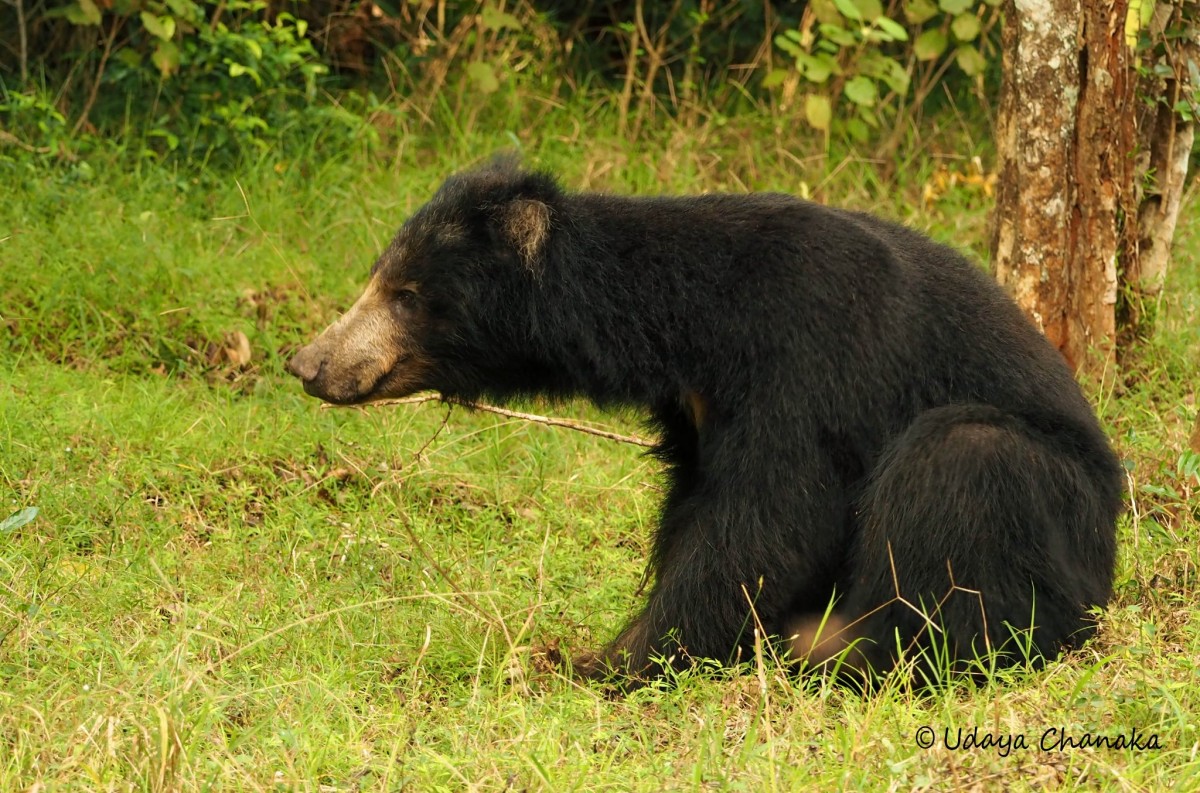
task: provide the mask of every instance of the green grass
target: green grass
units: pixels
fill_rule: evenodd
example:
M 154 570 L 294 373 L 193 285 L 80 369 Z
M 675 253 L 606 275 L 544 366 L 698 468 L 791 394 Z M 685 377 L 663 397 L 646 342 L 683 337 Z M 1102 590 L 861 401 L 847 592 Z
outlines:
M 652 688 L 623 699 L 545 671 L 529 647 L 593 648 L 611 635 L 635 608 L 658 494 L 656 466 L 631 445 L 436 405 L 324 411 L 282 372 L 284 357 L 352 300 L 377 250 L 448 171 L 505 142 L 499 136 L 461 139 L 432 154 L 417 148 L 384 166 L 359 158 L 317 165 L 269 160 L 223 177 L 96 161 L 85 170 L 0 163 L 0 516 L 37 506 L 36 520 L 0 533 L 0 789 L 297 790 L 569 790 L 1200 789 L 1198 562 L 1200 481 L 1184 469 L 1198 374 L 1200 221 L 1185 215 L 1158 335 L 1131 356 L 1118 391 L 1091 392 L 1129 468 L 1131 511 L 1122 521 L 1117 595 L 1096 641 L 1046 669 L 920 697 L 892 689 L 867 700 L 815 681 L 790 678 L 760 658 L 740 677 L 697 669 L 669 689 Z M 985 198 L 961 189 L 922 209 L 923 165 L 891 185 L 864 163 L 800 172 L 792 161 L 758 157 L 732 132 L 714 160 L 701 142 L 669 139 L 670 157 L 655 159 L 604 137 L 588 147 L 550 131 L 531 157 L 578 184 L 617 190 L 813 189 L 826 200 L 874 209 L 976 251 L 985 250 Z M 1157 734 L 1160 749 L 1039 749 L 1039 738 L 1052 726 L 1075 735 Z M 1024 735 L 1027 749 L 946 748 L 961 728 L 995 736 Z M 576 404 L 536 408 L 637 432 L 637 416 L 610 416 Z M 240 332 L 250 341 L 250 363 L 226 352 Z M 934 748 L 920 749 L 914 736 L 926 725 L 937 733 Z

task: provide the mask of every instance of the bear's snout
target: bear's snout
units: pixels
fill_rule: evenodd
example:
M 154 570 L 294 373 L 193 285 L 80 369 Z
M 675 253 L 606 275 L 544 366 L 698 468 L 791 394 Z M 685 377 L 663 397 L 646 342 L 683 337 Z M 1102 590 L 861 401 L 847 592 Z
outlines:
M 382 302 L 361 300 L 313 341 L 296 352 L 286 364 L 287 370 L 302 381 L 305 393 L 333 404 L 344 405 L 409 394 L 418 387 L 424 367 L 423 358 L 414 354 Z
M 315 380 L 319 374 L 322 366 L 322 357 L 319 352 L 313 349 L 313 345 L 308 345 L 299 350 L 290 360 L 287 365 L 288 372 L 306 382 Z

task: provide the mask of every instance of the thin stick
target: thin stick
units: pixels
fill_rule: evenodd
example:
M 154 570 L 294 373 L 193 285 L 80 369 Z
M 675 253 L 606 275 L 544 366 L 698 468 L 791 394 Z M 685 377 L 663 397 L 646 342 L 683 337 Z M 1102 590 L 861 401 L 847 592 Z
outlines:
M 28 81 L 28 50 L 26 25 L 23 0 L 12 0 L 16 10 L 19 38 L 19 59 L 21 83 L 23 87 Z
M 14 145 L 28 152 L 44 154 L 50 153 L 54 150 L 49 147 L 40 147 L 31 145 L 25 142 L 8 132 L 0 129 L 0 143 Z
M 111 54 L 115 37 L 124 23 L 124 17 L 115 17 L 111 25 L 94 81 L 84 107 L 73 129 L 72 134 L 78 134 L 88 121 L 90 113 L 96 101 L 100 84 L 104 74 L 107 63 Z
M 626 58 L 626 68 L 623 85 L 618 104 L 618 127 L 620 135 L 624 137 L 627 130 L 628 114 L 633 92 L 633 85 L 637 71 L 638 51 L 640 44 L 640 35 L 641 27 L 635 25 L 632 31 L 629 49 Z M 637 0 L 635 7 L 635 17 L 641 18 L 643 5 L 642 0 Z
M 656 443 L 638 436 L 626 435 L 600 429 L 566 419 L 550 417 L 510 410 L 487 404 L 443 397 L 437 394 L 424 394 L 401 399 L 376 401 L 353 407 L 381 406 L 420 404 L 435 401 L 458 405 L 471 409 L 494 413 L 503 416 L 546 425 L 570 429 L 608 439 L 648 448 L 653 448 Z M 329 404 L 321 404 L 323 409 L 343 407 Z

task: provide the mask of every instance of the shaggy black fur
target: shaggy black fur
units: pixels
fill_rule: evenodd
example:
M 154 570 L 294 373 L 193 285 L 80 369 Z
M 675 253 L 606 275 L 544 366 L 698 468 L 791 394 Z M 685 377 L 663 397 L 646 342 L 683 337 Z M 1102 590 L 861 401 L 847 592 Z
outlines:
M 449 396 L 501 400 L 518 395 L 583 396 L 599 404 L 643 406 L 662 435 L 656 454 L 665 463 L 669 485 L 653 547 L 654 585 L 642 614 L 586 668 L 596 673 L 654 674 L 657 655 L 735 660 L 753 641 L 748 594 L 767 633 L 781 637 L 795 624 L 834 605 L 868 665 L 881 672 L 895 664 L 898 648 L 947 650 L 955 661 L 969 661 L 986 649 L 1014 650 L 1013 629 L 1025 629 L 1035 654 L 1051 657 L 1094 632 L 1088 611 L 1110 597 L 1122 486 L 1120 467 L 1090 408 L 1060 357 L 995 283 L 953 251 L 897 224 L 776 194 L 638 198 L 562 191 L 551 177 L 499 163 L 452 178 L 410 219 L 375 267 L 378 279 L 407 302 L 402 321 L 428 367 L 421 384 Z M 914 607 L 933 616 L 933 630 Z

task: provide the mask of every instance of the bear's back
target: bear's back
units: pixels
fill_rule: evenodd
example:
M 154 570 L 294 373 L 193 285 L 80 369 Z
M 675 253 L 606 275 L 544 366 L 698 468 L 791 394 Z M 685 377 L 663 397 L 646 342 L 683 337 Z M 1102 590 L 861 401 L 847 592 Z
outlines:
M 597 297 L 586 310 L 596 312 L 605 335 L 618 343 L 631 362 L 630 372 L 718 390 L 825 393 L 814 401 L 845 417 L 844 393 L 872 394 L 860 400 L 863 412 L 886 410 L 901 422 L 928 406 L 982 401 L 1044 422 L 1067 421 L 1086 434 L 1098 429 L 1090 409 L 1061 358 L 1003 290 L 985 272 L 956 251 L 906 227 L 867 214 L 833 208 L 783 194 L 712 194 L 684 197 L 626 197 L 584 193 L 568 197 L 561 228 L 569 232 L 557 255 L 576 289 Z M 599 280 L 597 288 L 579 287 L 579 280 Z M 717 349 L 724 360 L 720 366 L 708 362 Z M 714 382 L 695 383 L 697 370 Z

